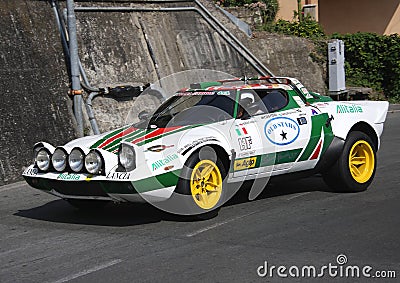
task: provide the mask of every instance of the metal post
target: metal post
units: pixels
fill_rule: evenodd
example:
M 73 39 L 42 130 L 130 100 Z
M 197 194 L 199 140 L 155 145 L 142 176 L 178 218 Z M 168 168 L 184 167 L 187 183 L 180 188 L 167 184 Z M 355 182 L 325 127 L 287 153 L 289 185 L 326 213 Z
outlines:
M 74 104 L 74 114 L 76 119 L 77 125 L 77 134 L 80 138 L 84 135 L 83 130 L 82 99 L 82 95 L 81 91 L 79 63 L 78 50 L 77 35 L 76 24 L 76 20 L 74 8 L 74 0 L 67 0 L 67 16 L 68 22 L 69 44 L 70 57 L 71 75 L 71 88 L 73 96 Z

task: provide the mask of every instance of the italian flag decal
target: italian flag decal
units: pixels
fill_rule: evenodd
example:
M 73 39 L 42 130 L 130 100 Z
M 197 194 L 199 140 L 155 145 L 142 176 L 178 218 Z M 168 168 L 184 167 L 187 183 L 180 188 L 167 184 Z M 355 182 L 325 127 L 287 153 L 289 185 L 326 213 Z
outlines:
M 245 127 L 244 126 L 240 126 L 240 127 L 236 129 L 236 134 L 237 132 L 238 136 L 247 135 L 248 133 Z

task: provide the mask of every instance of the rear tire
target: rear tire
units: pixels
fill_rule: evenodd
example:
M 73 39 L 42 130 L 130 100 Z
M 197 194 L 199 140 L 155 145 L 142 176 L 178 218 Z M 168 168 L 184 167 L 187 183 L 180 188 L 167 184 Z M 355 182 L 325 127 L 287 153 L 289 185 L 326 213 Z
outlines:
M 349 134 L 344 146 L 343 151 L 337 161 L 327 172 L 323 173 L 323 178 L 326 184 L 335 191 L 342 192 L 360 192 L 366 190 L 371 183 L 374 177 L 376 169 L 376 148 L 369 136 L 362 132 L 354 131 Z

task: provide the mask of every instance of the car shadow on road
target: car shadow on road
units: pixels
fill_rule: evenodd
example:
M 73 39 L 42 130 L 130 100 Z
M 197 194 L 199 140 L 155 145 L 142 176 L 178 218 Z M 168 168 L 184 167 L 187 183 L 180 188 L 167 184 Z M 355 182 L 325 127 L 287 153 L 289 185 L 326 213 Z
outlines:
M 302 193 L 311 192 L 318 192 L 336 193 L 324 183 L 321 175 L 315 175 L 311 177 L 287 180 L 283 178 L 277 178 L 269 180 L 265 180 L 265 185 L 261 188 L 260 193 L 255 200 L 269 199 L 285 195 L 289 196 Z M 250 190 L 253 190 L 253 181 L 246 181 L 242 186 L 236 195 L 231 198 L 224 206 L 229 206 L 237 204 L 246 202 L 250 202 L 249 197 Z
M 74 208 L 65 201 L 60 199 L 52 201 L 40 206 L 24 210 L 21 210 L 14 214 L 16 216 L 45 221 L 51 222 L 101 226 L 110 226 L 119 227 L 141 225 L 163 221 L 180 222 L 193 221 L 193 218 L 170 214 L 162 211 L 147 203 L 125 203 L 117 204 L 111 203 L 102 209 L 89 211 L 81 211 Z M 275 181 L 269 182 L 265 181 L 264 187 L 261 193 L 256 200 L 269 199 L 284 195 L 290 195 L 305 192 L 323 191 L 328 192 L 332 192 L 323 182 L 321 177 L 315 176 L 309 178 L 301 179 L 294 181 Z M 237 204 L 249 202 L 248 194 L 251 187 L 251 182 L 245 182 L 238 193 L 230 200 L 224 206 L 232 206 Z

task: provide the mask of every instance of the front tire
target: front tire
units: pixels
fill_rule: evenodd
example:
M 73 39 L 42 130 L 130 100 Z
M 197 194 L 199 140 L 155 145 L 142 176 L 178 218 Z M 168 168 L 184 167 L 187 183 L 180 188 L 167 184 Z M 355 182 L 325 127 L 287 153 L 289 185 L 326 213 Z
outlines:
M 185 196 L 182 197 L 184 214 L 193 216 L 194 218 L 203 220 L 211 218 L 216 216 L 221 205 L 224 203 L 226 194 L 225 189 L 224 180 L 226 176 L 226 170 L 221 160 L 217 155 L 213 148 L 208 146 L 202 148 L 191 155 L 188 159 L 183 169 L 177 185 L 176 193 Z
M 327 172 L 323 174 L 324 181 L 326 182 L 329 187 L 336 191 L 345 192 L 360 192 L 366 190 L 371 183 L 374 177 L 376 169 L 376 148 L 369 136 L 362 132 L 354 131 L 349 134 L 344 146 L 343 151 L 334 166 Z

